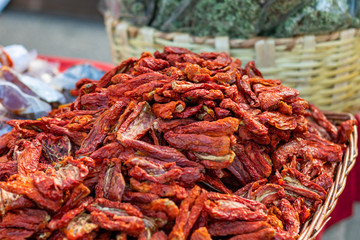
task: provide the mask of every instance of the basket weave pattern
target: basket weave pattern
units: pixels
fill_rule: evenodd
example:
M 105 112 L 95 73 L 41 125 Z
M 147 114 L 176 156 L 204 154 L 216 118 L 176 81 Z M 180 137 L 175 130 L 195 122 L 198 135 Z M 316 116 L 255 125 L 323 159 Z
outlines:
M 164 46 L 172 46 L 183 47 L 195 52 L 214 51 L 224 51 L 229 53 L 232 57 L 241 59 L 245 63 L 255 59 L 257 66 L 266 78 L 280 79 L 284 85 L 298 89 L 301 93 L 301 97 L 327 111 L 341 111 L 354 112 L 360 109 L 360 31 L 356 29 L 350 29 L 327 35 L 277 39 L 270 38 L 230 39 L 226 36 L 213 38 L 207 37 L 196 37 L 182 33 L 164 33 L 148 27 L 138 28 L 124 21 L 120 21 L 106 15 L 105 24 L 109 37 L 113 60 L 117 64 L 128 57 L 139 57 L 143 51 L 153 52 L 157 50 L 162 50 Z
M 300 236 L 298 240 L 303 240 L 314 239 L 321 230 L 330 219 L 330 215 L 335 207 L 339 197 L 343 191 L 346 185 L 346 181 L 347 177 L 351 170 L 354 166 L 356 162 L 356 158 L 358 154 L 357 144 L 358 138 L 357 127 L 355 126 L 348 145 L 343 157 L 343 160 L 337 167 L 334 183 L 328 192 L 327 197 L 324 203 L 320 206 L 313 216 L 303 227 L 300 233 Z M 354 119 L 354 116 L 350 114 L 340 113 L 330 113 L 326 115 L 328 119 L 336 123 L 337 122 L 344 121 L 350 119 Z

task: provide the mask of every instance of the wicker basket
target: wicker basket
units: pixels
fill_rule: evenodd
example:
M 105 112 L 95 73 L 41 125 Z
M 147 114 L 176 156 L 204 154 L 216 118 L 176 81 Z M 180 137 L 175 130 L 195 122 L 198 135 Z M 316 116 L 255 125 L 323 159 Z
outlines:
M 349 29 L 328 35 L 316 36 L 309 36 L 281 39 L 263 38 L 241 39 L 230 39 L 226 37 L 211 38 L 207 37 L 196 37 L 181 33 L 164 33 L 148 27 L 137 28 L 124 21 L 119 21 L 105 14 L 105 23 L 109 38 L 114 63 L 118 63 L 129 57 L 138 57 L 144 51 L 153 52 L 157 50 L 162 51 L 164 46 L 175 46 L 187 48 L 195 52 L 212 51 L 224 51 L 230 53 L 233 57 L 241 59 L 245 63 L 255 59 L 257 65 L 266 78 L 276 78 L 281 80 L 285 85 L 298 89 L 306 100 L 315 104 L 323 110 L 342 112 L 354 112 L 360 109 L 360 31 L 356 29 Z
M 337 168 L 336 177 L 332 186 L 328 192 L 327 197 L 325 201 L 318 209 L 314 215 L 303 227 L 300 234 L 299 240 L 315 239 L 316 236 L 330 219 L 330 214 L 334 209 L 336 205 L 338 199 L 345 187 L 346 183 L 346 179 L 351 170 L 355 164 L 358 153 L 357 144 L 358 138 L 357 131 L 357 127 L 355 127 L 350 139 L 350 141 L 346 150 L 342 161 Z M 350 114 L 330 113 L 325 115 L 329 118 L 328 119 L 336 123 L 337 122 L 355 118 Z

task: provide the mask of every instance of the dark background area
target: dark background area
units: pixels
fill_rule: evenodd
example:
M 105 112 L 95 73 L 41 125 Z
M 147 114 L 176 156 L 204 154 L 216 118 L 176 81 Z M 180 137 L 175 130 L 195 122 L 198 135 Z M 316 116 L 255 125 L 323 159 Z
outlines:
M 53 14 L 71 17 L 77 17 L 96 20 L 102 21 L 102 16 L 98 9 L 99 0 L 11 0 L 8 6 L 8 9 L 26 11 L 30 11 L 36 13 L 40 13 Z
M 0 15 L 0 45 L 22 44 L 29 50 L 35 49 L 39 54 L 86 59 L 111 63 L 110 47 L 102 15 L 98 9 L 98 0 L 11 0 L 9 4 Z

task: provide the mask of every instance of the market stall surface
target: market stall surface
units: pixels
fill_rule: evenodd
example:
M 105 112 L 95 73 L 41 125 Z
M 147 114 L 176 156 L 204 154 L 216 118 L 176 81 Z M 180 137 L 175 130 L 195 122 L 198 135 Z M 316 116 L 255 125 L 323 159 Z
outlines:
M 70 57 L 82 58 L 106 62 L 111 62 L 111 57 L 109 43 L 103 21 L 90 20 L 43 14 L 30 13 L 10 10 L 5 10 L 0 16 L 0 45 L 20 44 L 24 45 L 27 49 L 35 49 L 41 54 Z
M 334 225 L 326 231 L 325 232 L 322 238 L 324 240 L 354 240 L 359 239 L 360 233 L 360 205 L 358 202 L 354 207 L 354 214 L 352 217 L 338 223 Z

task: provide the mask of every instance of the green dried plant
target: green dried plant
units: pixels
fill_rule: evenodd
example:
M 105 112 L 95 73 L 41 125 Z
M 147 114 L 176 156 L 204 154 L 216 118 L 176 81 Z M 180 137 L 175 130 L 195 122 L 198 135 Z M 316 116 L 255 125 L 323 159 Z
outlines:
M 299 35 L 312 34 L 320 34 L 332 32 L 350 27 L 360 27 L 359 19 L 349 13 L 348 8 L 347 0 L 240 0 L 236 1 L 232 0 L 113 0 L 119 2 L 120 16 L 123 18 L 139 26 L 148 25 L 165 32 L 185 32 L 197 36 L 228 36 L 231 38 L 250 38 L 256 36 L 264 36 L 291 37 Z
M 312 0 L 310 5 L 303 8 L 288 18 L 276 28 L 275 36 L 280 37 L 290 37 L 299 35 L 314 34 L 324 34 L 340 30 L 345 29 L 351 26 L 355 27 L 359 27 L 358 19 L 352 17 L 347 10 L 346 0 L 337 0 L 321 1 L 323 2 L 327 2 L 328 4 L 319 5 L 320 1 Z

